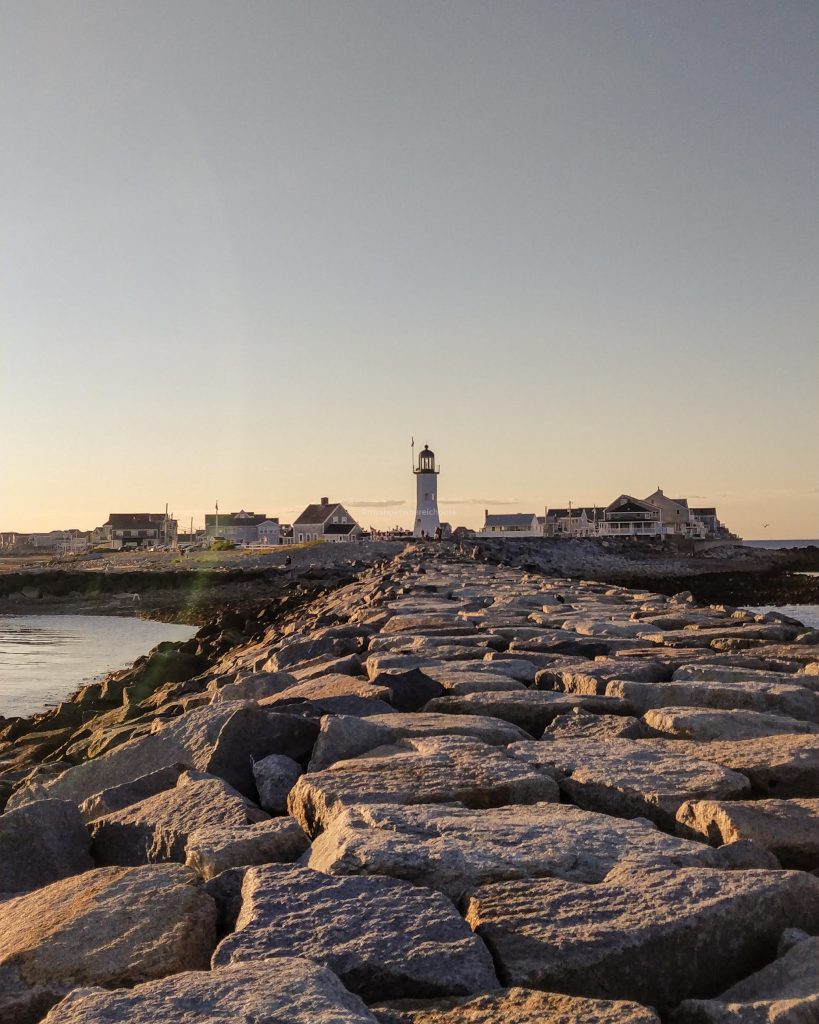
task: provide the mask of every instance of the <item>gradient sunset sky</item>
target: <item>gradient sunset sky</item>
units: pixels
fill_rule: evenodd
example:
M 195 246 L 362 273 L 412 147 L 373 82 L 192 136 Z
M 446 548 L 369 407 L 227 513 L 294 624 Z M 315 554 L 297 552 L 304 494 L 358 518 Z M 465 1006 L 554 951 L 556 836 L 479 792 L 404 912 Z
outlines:
M 819 5 L 813 0 L 497 0 L 355 0 L 106 2 L 3 0 L 0 11 L 0 530 L 91 528 L 115 511 L 171 510 L 186 524 L 213 509 L 262 511 L 286 521 L 322 495 L 347 502 L 364 526 L 411 525 L 414 504 L 409 439 L 438 453 L 442 519 L 478 526 L 485 510 L 539 512 L 547 505 L 606 504 L 623 491 L 643 498 L 657 487 L 718 510 L 745 537 L 819 537 L 817 326 L 819 322 Z

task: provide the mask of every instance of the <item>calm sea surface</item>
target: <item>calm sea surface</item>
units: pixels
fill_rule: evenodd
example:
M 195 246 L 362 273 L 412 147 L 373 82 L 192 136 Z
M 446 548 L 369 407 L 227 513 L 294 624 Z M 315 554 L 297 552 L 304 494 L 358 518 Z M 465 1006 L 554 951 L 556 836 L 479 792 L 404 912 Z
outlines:
M 797 620 L 810 628 L 819 629 L 819 605 L 809 605 L 762 606 L 754 607 L 750 607 L 751 611 L 764 613 L 772 611 L 781 613 Z
M 815 546 L 819 547 L 819 539 L 785 540 L 776 540 L 760 539 L 758 540 L 746 540 L 743 542 L 745 546 L 774 549 L 775 548 L 804 548 L 810 546 Z
M 194 635 L 196 628 L 187 625 L 165 624 L 142 619 L 110 616 L 62 615 L 33 615 L 29 616 L 0 616 L 0 715 L 7 717 L 34 714 L 63 699 L 82 684 L 93 680 L 111 671 L 128 667 L 139 657 L 163 641 L 182 641 Z

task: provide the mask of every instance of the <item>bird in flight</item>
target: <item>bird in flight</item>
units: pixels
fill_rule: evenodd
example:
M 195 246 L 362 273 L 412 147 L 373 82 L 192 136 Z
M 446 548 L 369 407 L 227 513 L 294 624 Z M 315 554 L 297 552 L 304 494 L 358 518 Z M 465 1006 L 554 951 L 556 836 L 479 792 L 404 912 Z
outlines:
M 763 528 L 768 528 L 770 525 L 770 523 L 766 523 L 762 524 Z

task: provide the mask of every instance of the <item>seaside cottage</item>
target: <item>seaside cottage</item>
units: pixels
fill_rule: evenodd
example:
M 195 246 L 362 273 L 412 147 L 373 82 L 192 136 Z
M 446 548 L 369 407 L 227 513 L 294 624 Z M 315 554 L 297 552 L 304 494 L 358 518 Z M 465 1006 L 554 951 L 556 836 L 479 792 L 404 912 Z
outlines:
M 293 523 L 293 543 L 302 543 L 317 540 L 334 543 L 354 542 L 362 533 L 361 527 L 341 503 L 331 503 L 327 497 L 322 497 L 319 503 L 308 505 Z
M 99 532 L 107 538 L 106 542 L 115 549 L 151 547 L 173 547 L 177 546 L 178 528 L 177 521 L 165 513 L 111 513 Z
M 485 521 L 480 536 L 514 535 L 516 537 L 538 537 L 543 535 L 536 513 L 506 514 L 491 514 L 485 509 Z
M 269 521 L 266 513 L 258 514 L 242 510 L 234 513 L 217 513 L 205 515 L 205 538 L 208 543 L 218 537 L 235 544 L 258 544 L 260 525 Z

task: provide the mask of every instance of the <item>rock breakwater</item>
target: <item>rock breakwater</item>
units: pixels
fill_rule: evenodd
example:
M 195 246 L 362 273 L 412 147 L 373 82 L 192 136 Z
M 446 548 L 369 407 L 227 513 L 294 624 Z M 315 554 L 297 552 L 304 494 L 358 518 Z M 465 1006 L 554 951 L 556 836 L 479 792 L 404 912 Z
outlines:
M 298 584 L 252 620 L 233 610 L 186 645 L 165 649 L 41 717 L 6 723 L 0 736 L 0 1024 L 100 1024 L 228 1020 L 244 1024 L 442 1024 L 763 1021 L 813 1021 L 819 1001 L 819 742 L 819 634 L 784 616 L 698 603 L 688 592 L 667 595 L 459 558 L 452 550 L 414 547 L 313 590 Z

